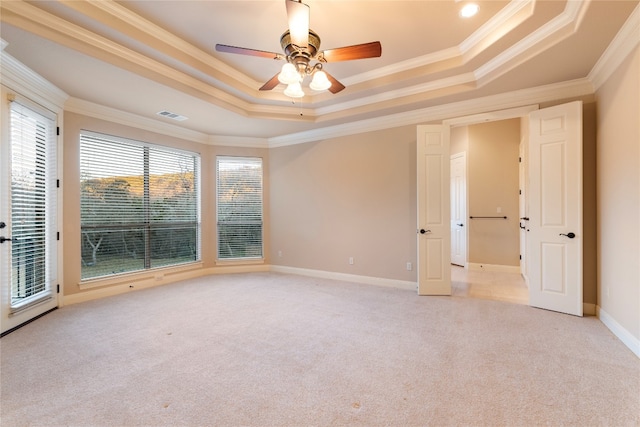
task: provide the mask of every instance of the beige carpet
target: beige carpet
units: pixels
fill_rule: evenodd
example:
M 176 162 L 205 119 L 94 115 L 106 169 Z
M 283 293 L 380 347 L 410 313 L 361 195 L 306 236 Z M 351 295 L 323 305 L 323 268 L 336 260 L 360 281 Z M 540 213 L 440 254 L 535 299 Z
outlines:
M 595 317 L 579 318 L 503 302 L 457 297 L 419 297 L 411 291 L 287 275 L 263 273 L 208 277 L 61 308 L 1 339 L 1 426 L 411 426 L 542 426 L 636 426 L 640 424 L 640 360 L 611 334 Z

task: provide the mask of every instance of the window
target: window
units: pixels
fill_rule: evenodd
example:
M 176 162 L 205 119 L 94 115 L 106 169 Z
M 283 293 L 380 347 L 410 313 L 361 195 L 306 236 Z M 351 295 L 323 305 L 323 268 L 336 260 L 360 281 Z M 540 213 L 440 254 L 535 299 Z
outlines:
M 15 101 L 10 106 L 10 198 L 10 232 L 3 230 L 1 234 L 12 237 L 9 275 L 11 283 L 10 306 L 13 313 L 24 307 L 50 297 L 52 284 L 57 276 L 56 219 L 57 215 L 56 164 L 56 133 L 54 117 L 43 116 L 50 113 L 42 111 L 43 115 Z
M 246 259 L 263 257 L 262 237 L 263 225 L 262 200 L 262 159 L 258 158 L 224 157 L 217 157 L 217 218 L 218 240 L 218 259 Z
M 197 154 L 82 130 L 80 138 L 81 222 L 82 246 L 82 279 L 104 276 L 196 261 L 200 259 L 200 213 L 199 180 L 200 158 Z

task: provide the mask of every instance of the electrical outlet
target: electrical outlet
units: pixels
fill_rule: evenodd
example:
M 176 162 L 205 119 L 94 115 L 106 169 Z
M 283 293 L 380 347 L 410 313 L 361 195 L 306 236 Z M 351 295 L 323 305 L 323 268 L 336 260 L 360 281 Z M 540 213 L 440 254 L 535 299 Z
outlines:
M 412 269 L 412 264 L 411 262 L 407 262 L 406 265 L 406 270 L 411 271 Z
M 350 265 L 353 265 L 354 263 L 354 259 L 353 257 L 349 257 L 349 260 L 348 261 Z
M 278 257 L 282 257 L 282 252 L 280 249 L 278 252 Z

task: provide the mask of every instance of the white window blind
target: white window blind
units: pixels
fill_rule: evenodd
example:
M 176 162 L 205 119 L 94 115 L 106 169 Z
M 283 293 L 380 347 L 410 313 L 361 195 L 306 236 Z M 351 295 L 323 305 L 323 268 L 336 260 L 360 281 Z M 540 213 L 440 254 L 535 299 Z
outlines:
M 198 154 L 82 130 L 80 138 L 82 260 L 82 279 L 197 261 L 200 255 L 200 189 L 199 180 L 200 158 Z
M 218 259 L 225 259 L 262 258 L 263 254 L 263 187 L 262 158 L 226 157 L 217 157 L 217 219 L 218 241 Z
M 52 283 L 57 278 L 56 235 L 57 231 L 56 174 L 56 136 L 55 121 L 15 101 L 10 105 L 11 177 L 11 229 L 10 234 L 13 239 L 11 243 L 11 308 L 18 310 L 50 296 Z

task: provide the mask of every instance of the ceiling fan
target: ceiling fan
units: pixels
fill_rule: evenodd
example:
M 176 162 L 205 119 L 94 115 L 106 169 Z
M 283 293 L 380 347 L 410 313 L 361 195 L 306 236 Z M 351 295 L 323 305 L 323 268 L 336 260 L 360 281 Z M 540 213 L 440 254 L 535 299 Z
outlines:
M 378 57 L 381 57 L 381 45 L 379 41 L 320 51 L 320 37 L 309 28 L 309 6 L 298 0 L 285 0 L 289 29 L 281 36 L 280 41 L 284 54 L 220 44 L 216 44 L 216 50 L 222 52 L 254 56 L 286 61 L 281 71 L 260 87 L 261 91 L 272 90 L 280 83 L 287 84 L 284 94 L 296 99 L 305 96 L 300 84 L 306 76 L 313 76 L 309 87 L 314 90 L 328 90 L 335 94 L 344 89 L 344 85 L 323 70 L 323 63 Z

